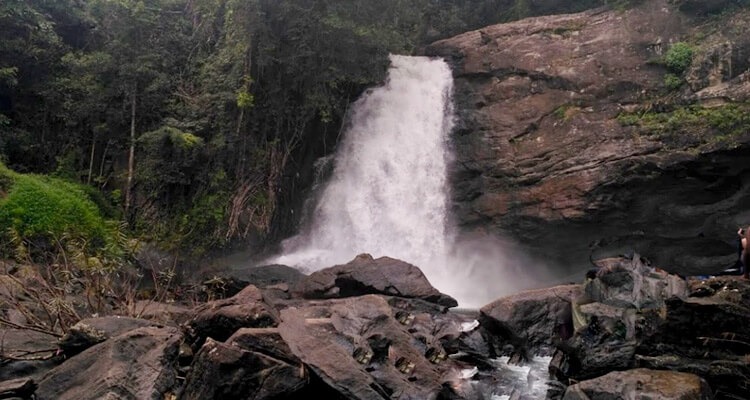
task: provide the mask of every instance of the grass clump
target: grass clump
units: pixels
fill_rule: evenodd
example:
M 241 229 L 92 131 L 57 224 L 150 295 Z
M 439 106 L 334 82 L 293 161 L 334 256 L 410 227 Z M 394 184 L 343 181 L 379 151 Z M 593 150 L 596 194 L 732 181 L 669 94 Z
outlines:
M 4 256 L 29 257 L 33 258 L 34 252 L 38 255 L 63 251 L 67 244 L 74 242 L 91 254 L 101 254 L 105 252 L 110 256 L 116 255 L 121 249 L 115 223 L 106 220 L 94 201 L 89 197 L 85 189 L 80 185 L 63 180 L 46 176 L 15 173 L 0 163 L 0 189 L 4 193 L 0 200 L 0 251 Z M 24 248 L 30 253 L 24 254 L 19 248 Z
M 750 104 L 744 103 L 733 103 L 715 107 L 705 107 L 698 105 L 685 106 L 662 112 L 647 111 L 649 112 L 622 113 L 616 118 L 622 126 L 629 126 L 636 127 L 641 133 L 662 138 L 673 139 L 689 136 L 696 138 L 700 143 L 709 143 L 726 140 L 750 131 Z
M 15 181 L 15 174 L 9 169 L 0 161 L 0 199 L 6 196 L 11 187 Z

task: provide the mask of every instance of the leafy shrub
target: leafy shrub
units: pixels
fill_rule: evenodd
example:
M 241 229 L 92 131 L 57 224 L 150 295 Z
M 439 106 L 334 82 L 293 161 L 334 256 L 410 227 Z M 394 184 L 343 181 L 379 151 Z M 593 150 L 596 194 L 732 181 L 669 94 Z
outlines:
M 670 90 L 675 90 L 682 86 L 683 82 L 684 84 L 684 79 L 676 75 L 669 73 L 665 75 L 664 80 L 664 85 Z
M 672 45 L 665 55 L 665 59 L 664 60 L 667 67 L 676 74 L 682 74 L 689 68 L 692 62 L 694 52 L 691 46 L 683 42 L 677 42 Z
M 617 116 L 617 121 L 623 126 L 638 126 L 641 120 L 640 116 L 636 114 L 626 113 L 622 113 Z
M 174 197 L 169 195 L 182 192 L 193 183 L 193 178 L 202 167 L 201 158 L 203 154 L 204 142 L 202 138 L 172 127 L 166 126 L 144 134 L 137 140 L 141 153 L 136 172 L 136 177 L 141 189 L 149 198 L 161 201 L 167 198 Z

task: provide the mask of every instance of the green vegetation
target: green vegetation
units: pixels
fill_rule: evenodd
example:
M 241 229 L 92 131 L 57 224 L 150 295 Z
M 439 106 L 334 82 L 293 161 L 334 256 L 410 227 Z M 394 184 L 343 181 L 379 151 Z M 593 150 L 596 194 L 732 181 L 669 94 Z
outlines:
M 36 259 L 45 252 L 56 254 L 65 250 L 68 245 L 75 242 L 82 250 L 92 255 L 100 255 L 112 258 L 118 258 L 124 254 L 116 224 L 105 220 L 100 210 L 81 185 L 46 176 L 15 173 L 0 163 L 0 184 L 4 193 L 0 201 L 0 225 L 3 229 L 0 233 L 0 254 L 6 257 L 10 256 Z
M 379 84 L 385 77 L 389 53 L 409 54 L 435 40 L 499 22 L 536 15 L 579 11 L 613 2 L 609 0 L 545 3 L 523 0 L 104 0 L 7 0 L 0 2 L 0 134 L 0 157 L 10 168 L 23 173 L 49 174 L 63 180 L 46 180 L 39 175 L 18 175 L 17 189 L 25 193 L 49 192 L 61 181 L 85 184 L 64 187 L 87 195 L 107 218 L 124 220 L 136 235 L 157 240 L 165 247 L 201 253 L 251 237 L 262 239 L 276 230 L 293 227 L 294 218 L 289 211 L 310 183 L 294 173 L 334 148 L 348 105 L 368 87 Z M 27 217 L 20 214 L 45 210 L 19 206 L 6 213 L 6 221 L 27 221 L 15 228 L 40 236 L 43 229 L 52 229 L 55 235 L 105 235 L 92 210 L 78 203 L 76 216 L 86 219 L 79 228 L 86 232 L 73 232 L 51 216 Z M 8 191 L 11 183 L 0 180 L 0 195 Z M 22 201 L 18 192 L 6 201 Z M 56 199 L 72 207 L 72 200 Z
M 694 53 L 693 49 L 689 44 L 682 42 L 678 42 L 673 44 L 664 56 L 665 65 L 675 74 L 683 74 L 691 65 Z
M 667 73 L 664 77 L 664 85 L 670 90 L 675 90 L 681 87 L 685 82 L 684 78 L 671 73 Z
M 567 121 L 568 120 L 581 111 L 579 107 L 572 104 L 565 104 L 560 106 L 553 111 L 553 115 L 557 118 L 563 121 Z
M 684 42 L 678 42 L 671 45 L 664 56 L 649 61 L 649 64 L 662 66 L 667 68 L 668 72 L 664 76 L 664 85 L 670 92 L 679 89 L 685 82 L 685 75 L 692 64 L 695 51 L 692 46 Z
M 643 134 L 655 136 L 669 140 L 677 140 L 689 138 L 694 138 L 697 143 L 710 143 L 727 140 L 744 133 L 750 131 L 750 104 L 742 103 L 737 103 L 713 107 L 704 107 L 697 105 L 679 107 L 667 112 L 655 112 L 651 111 L 638 113 L 621 113 L 617 119 L 622 126 L 634 126 Z

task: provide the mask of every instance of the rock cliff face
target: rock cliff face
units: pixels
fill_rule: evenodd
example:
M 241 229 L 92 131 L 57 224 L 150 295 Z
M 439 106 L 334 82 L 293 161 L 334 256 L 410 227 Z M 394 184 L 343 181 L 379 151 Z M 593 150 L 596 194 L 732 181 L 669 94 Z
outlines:
M 750 175 L 750 120 L 746 103 L 750 97 L 750 23 L 750 9 L 740 9 L 718 16 L 704 16 L 709 11 L 688 1 L 652 0 L 625 10 L 598 9 L 576 14 L 540 17 L 493 26 L 434 43 L 426 49 L 426 54 L 445 57 L 453 64 L 456 81 L 455 96 L 459 122 L 453 138 L 456 152 L 454 175 L 454 211 L 462 228 L 514 236 L 535 252 L 562 266 L 578 270 L 592 257 L 637 251 L 670 270 L 685 273 L 712 272 L 730 265 L 736 258 L 736 226 L 750 224 Z M 684 42 L 692 52 L 692 64 L 686 71 L 671 71 L 663 60 L 676 42 Z

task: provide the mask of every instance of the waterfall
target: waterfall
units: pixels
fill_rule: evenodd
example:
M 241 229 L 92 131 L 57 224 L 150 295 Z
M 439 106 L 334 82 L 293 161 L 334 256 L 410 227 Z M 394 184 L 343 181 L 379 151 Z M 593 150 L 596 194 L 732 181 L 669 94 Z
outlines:
M 448 141 L 454 118 L 451 98 L 453 82 L 451 70 L 443 60 L 393 55 L 387 80 L 384 85 L 369 91 L 353 105 L 348 126 L 335 158 L 335 166 L 302 233 L 283 244 L 283 255 L 271 261 L 312 271 L 348 262 L 361 253 L 398 258 L 420 267 L 434 286 L 459 300 L 462 306 L 478 306 L 501 295 L 502 269 L 498 264 L 503 255 L 494 252 L 487 257 L 487 252 L 474 246 L 457 246 L 448 218 L 449 191 L 447 173 L 450 156 Z

